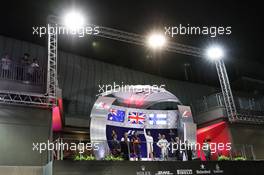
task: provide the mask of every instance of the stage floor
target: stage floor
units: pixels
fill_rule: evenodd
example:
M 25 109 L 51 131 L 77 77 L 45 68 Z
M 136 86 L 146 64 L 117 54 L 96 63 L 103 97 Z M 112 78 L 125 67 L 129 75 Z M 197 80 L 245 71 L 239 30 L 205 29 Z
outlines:
M 157 161 L 153 162 L 147 161 L 108 161 L 76 161 L 65 160 L 61 161 L 53 161 L 53 175 L 117 175 L 166 175 L 189 174 L 207 174 L 240 175 L 242 174 L 257 175 L 263 174 L 264 170 L 264 161 L 212 161 L 208 162 L 194 161 L 183 162 L 177 161 Z

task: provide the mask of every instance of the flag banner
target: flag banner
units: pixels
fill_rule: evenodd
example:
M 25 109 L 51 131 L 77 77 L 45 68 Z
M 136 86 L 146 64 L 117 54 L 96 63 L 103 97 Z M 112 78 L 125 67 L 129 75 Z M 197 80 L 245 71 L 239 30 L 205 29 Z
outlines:
M 167 114 L 159 114 L 153 113 L 155 114 L 151 114 L 147 115 L 149 116 L 149 124 L 154 125 L 166 125 L 168 123 L 167 120 Z
M 116 109 L 110 109 L 110 112 L 108 114 L 108 120 L 111 121 L 120 122 L 124 122 L 125 118 L 125 111 Z
M 128 122 L 131 124 L 144 124 L 146 116 L 146 114 L 141 112 L 129 112 L 128 117 Z

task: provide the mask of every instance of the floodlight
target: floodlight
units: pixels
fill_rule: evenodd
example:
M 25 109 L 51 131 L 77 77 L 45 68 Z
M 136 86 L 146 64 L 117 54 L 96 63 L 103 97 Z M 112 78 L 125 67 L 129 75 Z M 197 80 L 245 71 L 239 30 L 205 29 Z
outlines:
M 74 11 L 72 11 L 68 13 L 64 16 L 64 25 L 68 28 L 74 30 L 84 26 L 85 20 L 82 14 L 78 12 Z
M 206 54 L 209 59 L 212 60 L 218 60 L 223 58 L 224 54 L 224 52 L 222 48 L 218 46 L 213 46 L 211 47 L 206 50 Z
M 166 43 L 166 39 L 164 35 L 159 33 L 155 33 L 151 34 L 148 38 L 147 42 L 148 46 L 154 49 L 160 48 L 164 46 Z

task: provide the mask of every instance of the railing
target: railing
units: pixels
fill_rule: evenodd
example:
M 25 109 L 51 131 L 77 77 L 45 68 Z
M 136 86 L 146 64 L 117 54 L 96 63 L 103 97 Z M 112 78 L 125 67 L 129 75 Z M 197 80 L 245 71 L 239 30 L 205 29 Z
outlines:
M 204 97 L 195 101 L 192 105 L 192 109 L 193 109 L 195 114 L 197 114 L 208 111 L 213 108 L 218 107 L 224 107 L 224 103 L 222 94 L 220 93 L 216 93 L 218 94 L 213 94 L 208 96 L 204 96 Z
M 240 111 L 239 112 L 237 116 L 237 120 L 240 122 L 245 123 L 260 124 L 264 124 L 264 115 L 258 115 L 254 114 L 254 111 L 252 114 L 252 111 L 246 111 L 248 112 Z
M 4 64 L 0 63 L 0 79 L 5 80 L 10 80 L 20 82 L 27 84 L 40 85 L 44 85 L 46 80 L 45 79 L 45 72 L 42 68 L 32 67 L 30 65 L 28 66 L 23 66 L 16 64 L 11 63 L 9 64 Z
M 243 144 L 234 144 L 233 143 L 232 148 L 230 152 L 230 157 L 232 160 L 236 160 L 236 158 L 241 157 L 247 160 L 255 160 L 256 158 L 254 151 L 253 145 Z
M 241 97 L 234 96 L 235 101 L 237 110 L 237 117 L 236 117 L 238 122 L 254 123 L 259 124 L 264 124 L 264 107 L 263 103 L 264 99 L 259 98 L 259 99 Z M 214 94 L 207 96 L 205 96 L 194 103 L 192 104 L 192 108 L 195 114 L 195 115 L 209 111 L 215 108 L 220 108 L 218 107 L 224 108 L 224 104 L 222 94 L 220 93 L 216 93 L 218 94 Z
M 223 98 L 221 93 L 216 93 L 218 94 L 213 94 L 208 96 L 204 96 L 204 97 L 198 100 L 192 104 L 193 107 L 195 112 L 198 113 L 205 112 L 215 107 L 224 107 L 224 105 Z M 235 99 L 237 110 L 244 111 L 255 111 L 255 113 L 264 114 L 264 98 L 254 99 L 256 98 L 249 98 L 234 96 Z
M 251 111 L 256 111 L 256 113 L 261 113 L 261 111 L 263 115 L 264 111 L 264 99 L 263 97 L 255 98 L 240 97 L 236 97 L 237 108 L 240 110 Z

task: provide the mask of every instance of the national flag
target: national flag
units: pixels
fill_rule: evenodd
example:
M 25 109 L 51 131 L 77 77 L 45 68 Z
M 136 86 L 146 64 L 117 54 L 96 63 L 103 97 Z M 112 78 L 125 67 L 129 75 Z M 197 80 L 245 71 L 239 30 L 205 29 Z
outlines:
M 154 125 L 166 125 L 167 123 L 167 114 L 149 114 L 149 124 Z
M 144 113 L 140 112 L 129 112 L 128 117 L 128 122 L 131 124 L 144 124 L 145 120 L 145 116 L 146 116 Z
M 125 116 L 125 111 L 116 109 L 110 109 L 110 112 L 108 114 L 108 120 L 111 121 L 120 122 L 124 122 Z

